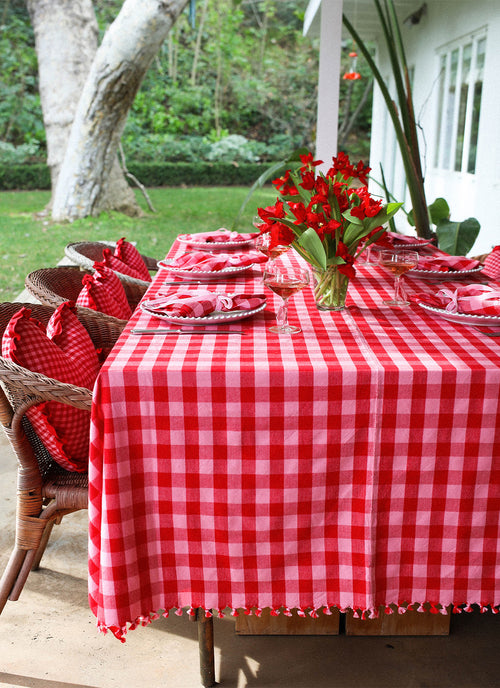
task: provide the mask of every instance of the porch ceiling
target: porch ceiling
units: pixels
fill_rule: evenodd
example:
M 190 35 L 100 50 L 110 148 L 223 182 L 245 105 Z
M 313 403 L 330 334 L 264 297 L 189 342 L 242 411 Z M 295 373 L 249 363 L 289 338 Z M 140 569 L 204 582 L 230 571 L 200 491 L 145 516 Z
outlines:
M 364 40 L 372 40 L 376 39 L 381 30 L 377 12 L 373 0 L 344 0 L 343 11 Z M 304 25 L 304 35 L 319 36 L 321 11 L 320 13 L 321 0 L 310 0 L 307 7 Z M 424 3 L 424 0 L 395 0 L 396 9 L 400 22 L 407 20 L 413 15 L 417 16 L 418 12 Z M 343 28 L 343 37 L 349 38 L 348 32 Z M 427 0 L 427 4 L 431 4 L 433 0 Z

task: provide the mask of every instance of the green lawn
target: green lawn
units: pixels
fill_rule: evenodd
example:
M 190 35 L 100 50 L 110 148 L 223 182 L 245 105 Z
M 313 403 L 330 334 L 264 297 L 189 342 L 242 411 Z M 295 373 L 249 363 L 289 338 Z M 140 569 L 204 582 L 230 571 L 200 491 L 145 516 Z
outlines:
M 213 187 L 209 188 L 161 188 L 148 191 L 156 213 L 150 213 L 141 193 L 137 191 L 137 197 L 145 215 L 140 218 L 130 218 L 117 213 L 103 214 L 97 218 L 89 218 L 69 224 L 54 224 L 47 218 L 37 216 L 50 199 L 50 192 L 0 192 L 0 301 L 9 301 L 16 297 L 24 287 L 25 276 L 35 269 L 56 265 L 64 254 L 64 248 L 69 242 L 88 240 L 116 240 L 123 236 L 136 243 L 142 253 L 160 258 L 164 257 L 177 234 L 205 231 L 231 226 L 248 192 L 247 187 Z M 254 192 L 236 229 L 240 231 L 254 231 L 251 222 L 257 208 L 268 205 L 275 201 L 276 195 L 272 186 Z

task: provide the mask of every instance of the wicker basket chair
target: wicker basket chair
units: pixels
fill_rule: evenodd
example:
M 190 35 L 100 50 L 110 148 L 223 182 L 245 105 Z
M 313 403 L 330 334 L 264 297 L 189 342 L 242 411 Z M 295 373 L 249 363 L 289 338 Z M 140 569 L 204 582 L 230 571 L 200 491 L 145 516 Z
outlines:
M 75 266 L 60 266 L 49 268 L 43 268 L 30 273 L 25 280 L 26 289 L 44 305 L 56 307 L 66 301 L 76 302 L 82 286 L 82 278 L 84 274 L 90 274 L 90 271 L 83 270 Z M 127 282 L 122 282 L 129 305 L 134 311 L 145 292 L 146 288 L 138 284 Z M 94 311 L 88 308 L 77 307 L 78 315 L 85 314 L 89 317 L 97 317 L 106 319 L 124 328 L 127 321 L 99 312 Z
M 116 243 L 112 242 L 93 242 L 86 241 L 67 244 L 65 248 L 65 255 L 75 264 L 87 270 L 93 270 L 93 263 L 103 261 L 103 250 L 106 248 L 115 249 Z M 151 284 L 144 280 L 138 279 L 122 273 L 116 272 L 121 281 L 125 283 L 130 283 L 147 287 Z M 149 271 L 157 271 L 157 263 L 156 259 L 141 254 L 142 257 Z
M 35 432 L 25 414 L 28 408 L 43 401 L 50 400 L 66 403 L 81 409 L 90 409 L 92 393 L 87 389 L 66 384 L 20 366 L 0 356 L 0 421 L 16 455 L 18 463 L 18 475 L 16 517 L 16 536 L 14 548 L 0 582 L 0 614 L 8 599 L 17 600 L 23 588 L 30 570 L 38 567 L 54 524 L 59 523 L 64 515 L 87 508 L 88 494 L 88 474 L 65 471 L 55 462 Z M 78 317 L 89 333 L 96 348 L 110 350 L 121 332 L 121 327 L 108 321 L 88 318 L 83 314 Z M 28 303 L 2 303 L 0 307 L 0 338 L 11 317 L 23 306 L 30 307 L 33 316 L 46 324 L 55 309 L 47 306 Z

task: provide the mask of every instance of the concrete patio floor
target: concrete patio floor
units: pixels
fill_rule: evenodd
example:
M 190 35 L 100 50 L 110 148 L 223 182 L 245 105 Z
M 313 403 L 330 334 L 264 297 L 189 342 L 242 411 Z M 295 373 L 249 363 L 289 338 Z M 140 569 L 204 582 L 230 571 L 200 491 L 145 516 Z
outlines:
M 122 644 L 111 635 L 98 632 L 87 602 L 86 563 L 86 511 L 66 517 L 54 530 L 39 571 L 32 572 L 18 602 L 8 602 L 0 618 L 0 686 L 35 688 L 110 688 L 124 685 L 153 688 L 195 688 L 200 686 L 197 635 L 197 626 L 185 616 L 162 619 L 128 634 L 126 643 Z M 222 687 L 234 688 L 283 686 L 290 688 L 498 688 L 500 684 L 500 615 L 472 613 L 453 616 L 450 636 L 439 637 L 265 636 L 236 636 L 233 619 L 215 619 L 216 675 Z M 5 566 L 14 539 L 16 466 L 13 453 L 2 432 L 0 439 L 0 569 Z

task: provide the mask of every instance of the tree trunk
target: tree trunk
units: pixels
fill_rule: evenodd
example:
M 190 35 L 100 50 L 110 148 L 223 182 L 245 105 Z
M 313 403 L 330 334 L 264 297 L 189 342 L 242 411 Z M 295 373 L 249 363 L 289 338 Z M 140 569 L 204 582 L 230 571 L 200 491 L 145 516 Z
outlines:
M 48 165 L 50 169 L 52 189 L 55 189 L 79 98 L 97 48 L 98 28 L 93 6 L 91 0 L 27 0 L 27 6 L 35 36 L 35 46 L 38 60 L 39 86 L 48 152 Z
M 97 214 L 110 206 L 110 199 L 106 192 L 107 182 L 116 160 L 118 146 L 129 110 L 146 72 L 173 24 L 189 0 L 125 0 L 120 12 L 105 34 L 102 44 L 97 51 L 77 107 L 64 159 L 53 198 L 52 217 L 56 221 L 71 220 Z

